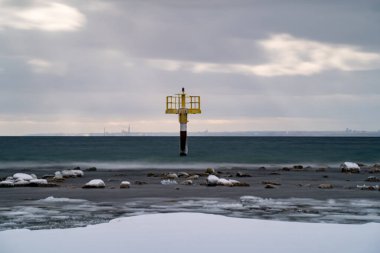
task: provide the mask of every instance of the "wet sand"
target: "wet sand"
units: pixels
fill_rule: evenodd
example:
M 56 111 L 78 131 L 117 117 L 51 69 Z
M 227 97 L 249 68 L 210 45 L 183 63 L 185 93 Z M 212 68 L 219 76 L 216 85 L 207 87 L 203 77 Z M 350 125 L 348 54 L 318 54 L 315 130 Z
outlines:
M 380 174 L 369 173 L 369 169 L 364 168 L 360 173 L 342 173 L 339 168 L 327 168 L 323 171 L 318 171 L 318 168 L 311 167 L 286 170 L 280 167 L 264 168 L 222 168 L 216 169 L 218 177 L 237 180 L 250 184 L 246 187 L 205 186 L 207 176 L 205 170 L 195 169 L 129 169 L 85 171 L 84 177 L 68 178 L 56 187 L 22 187 L 0 188 L 0 206 L 12 206 L 26 200 L 39 200 L 50 196 L 81 199 L 97 202 L 125 202 L 132 199 L 155 198 L 177 199 L 186 198 L 223 198 L 238 199 L 242 196 L 254 196 L 266 198 L 310 198 L 323 200 L 330 199 L 380 199 L 380 191 L 371 191 L 357 189 L 356 185 L 379 185 L 379 182 L 365 182 L 368 176 L 380 176 Z M 191 185 L 164 185 L 160 183 L 162 179 L 160 175 L 171 172 L 177 173 L 182 172 L 202 175 Z M 38 168 L 34 169 L 1 169 L 0 178 L 4 178 L 18 172 L 35 174 L 40 178 L 44 175 L 51 175 L 62 168 Z M 107 186 L 103 189 L 82 189 L 83 184 L 93 179 L 102 179 Z M 263 181 L 270 181 L 282 184 L 273 189 L 265 188 Z M 125 180 L 131 182 L 131 187 L 127 189 L 119 189 L 120 182 Z M 331 184 L 333 189 L 319 189 L 319 184 Z M 236 177 L 237 172 L 250 175 L 250 177 Z M 176 182 L 181 183 L 185 178 L 177 178 Z M 147 183 L 145 184 L 135 184 L 136 181 Z M 149 172 L 157 176 L 148 176 Z

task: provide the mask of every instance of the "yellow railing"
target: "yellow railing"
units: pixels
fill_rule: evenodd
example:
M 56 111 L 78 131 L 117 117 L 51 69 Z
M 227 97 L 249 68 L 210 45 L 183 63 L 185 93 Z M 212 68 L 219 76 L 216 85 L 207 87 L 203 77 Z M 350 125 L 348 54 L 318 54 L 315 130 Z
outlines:
M 167 96 L 166 99 L 166 113 L 169 114 L 179 114 L 179 109 L 187 109 L 187 113 L 190 114 L 197 114 L 201 113 L 200 100 L 200 96 L 183 96 L 183 94 L 179 94 L 175 96 Z M 185 98 L 185 108 L 182 108 L 182 99 Z

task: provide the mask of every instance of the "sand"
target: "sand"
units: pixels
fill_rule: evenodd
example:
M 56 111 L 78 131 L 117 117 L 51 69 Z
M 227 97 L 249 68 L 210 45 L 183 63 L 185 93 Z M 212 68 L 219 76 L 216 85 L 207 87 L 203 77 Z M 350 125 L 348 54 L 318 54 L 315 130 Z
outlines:
M 357 189 L 356 186 L 365 184 L 370 185 L 380 184 L 375 182 L 365 182 L 368 176 L 375 175 L 364 169 L 359 173 L 343 173 L 337 168 L 327 168 L 323 171 L 318 171 L 318 168 L 309 167 L 302 169 L 292 169 L 288 171 L 278 167 L 273 167 L 264 169 L 230 168 L 217 168 L 218 176 L 241 181 L 249 184 L 249 187 L 228 187 L 222 186 L 210 187 L 205 185 L 206 179 L 205 170 L 195 169 L 130 169 L 85 171 L 84 177 L 72 178 L 67 179 L 56 187 L 47 188 L 43 187 L 26 187 L 0 188 L 0 206 L 8 206 L 17 205 L 21 201 L 42 199 L 49 196 L 82 199 L 97 202 L 120 202 L 130 199 L 153 198 L 169 198 L 173 199 L 190 198 L 223 198 L 238 199 L 242 196 L 247 195 L 269 198 L 310 198 L 323 200 L 328 199 L 380 199 L 380 191 L 369 191 Z M 159 175 L 170 172 L 177 173 L 183 171 L 192 174 L 198 174 L 203 175 L 191 185 L 163 185 L 159 182 L 163 179 Z M 0 178 L 12 175 L 17 172 L 32 173 L 36 174 L 39 178 L 47 174 L 53 174 L 58 168 L 37 168 L 33 169 L 1 169 Z M 103 189 L 82 189 L 83 185 L 92 179 L 102 179 L 107 186 Z M 270 181 L 281 184 L 273 188 L 266 188 L 262 181 Z M 131 187 L 127 189 L 118 188 L 122 180 L 131 182 Z M 320 189 L 319 184 L 331 184 L 333 189 Z M 252 177 L 236 177 L 237 172 L 250 175 Z M 176 182 L 180 183 L 185 178 L 178 178 Z M 134 183 L 137 181 L 146 183 L 141 185 Z M 149 172 L 158 176 L 148 176 Z

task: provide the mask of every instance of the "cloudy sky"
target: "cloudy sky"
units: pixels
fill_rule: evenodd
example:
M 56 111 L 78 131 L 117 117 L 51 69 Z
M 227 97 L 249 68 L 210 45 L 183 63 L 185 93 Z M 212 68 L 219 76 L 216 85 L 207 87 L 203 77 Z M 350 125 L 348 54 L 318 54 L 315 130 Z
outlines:
M 192 95 L 201 95 L 203 114 L 190 116 L 189 131 L 306 130 L 343 130 L 347 128 L 366 130 L 380 130 L 380 2 L 376 0 L 321 0 L 317 1 L 285 0 L 248 1 L 212 0 L 207 1 L 149 0 L 66 1 L 42 0 L 0 0 L 0 135 L 19 135 L 33 133 L 55 133 L 102 132 L 104 127 L 109 131 L 119 131 L 131 124 L 133 131 L 177 131 L 179 127 L 176 115 L 164 115 L 165 96 L 175 94 L 183 87 Z

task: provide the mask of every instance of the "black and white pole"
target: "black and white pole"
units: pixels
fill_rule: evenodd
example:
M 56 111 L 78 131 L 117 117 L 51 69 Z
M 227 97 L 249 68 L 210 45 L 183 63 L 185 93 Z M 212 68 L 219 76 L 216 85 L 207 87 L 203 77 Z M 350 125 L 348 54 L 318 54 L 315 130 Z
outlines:
M 180 156 L 187 156 L 188 151 L 187 140 L 187 123 L 180 123 Z
M 187 117 L 188 111 L 186 107 L 186 95 L 185 90 L 186 89 L 182 88 L 182 92 L 180 95 L 180 104 L 179 113 L 180 133 L 180 156 L 186 156 L 188 152 L 187 141 L 187 124 L 188 120 Z

